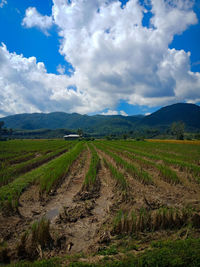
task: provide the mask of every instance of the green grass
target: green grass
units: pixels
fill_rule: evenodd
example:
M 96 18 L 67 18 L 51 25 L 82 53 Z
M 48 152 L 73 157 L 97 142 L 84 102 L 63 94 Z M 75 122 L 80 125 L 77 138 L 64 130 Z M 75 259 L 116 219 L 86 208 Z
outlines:
M 117 250 L 115 246 L 102 250 L 104 258 L 95 263 L 90 263 L 86 261 L 82 262 L 78 260 L 70 263 L 68 265 L 64 263 L 65 261 L 64 259 L 60 259 L 54 258 L 46 260 L 38 261 L 33 263 L 21 262 L 20 263 L 7 265 L 7 267 L 48 267 L 61 266 L 78 267 L 104 267 L 102 266 L 111 267 L 170 267 L 168 266 L 176 267 L 200 267 L 200 239 L 188 239 L 186 240 L 167 241 L 153 242 L 148 250 L 135 256 L 134 253 L 129 252 L 122 256 L 117 254 Z
M 93 146 L 89 143 L 88 145 L 91 152 L 91 160 L 88 172 L 86 174 L 84 182 L 84 186 L 83 189 L 86 190 L 90 191 L 93 186 L 94 186 L 96 181 L 97 173 L 99 167 L 100 161 L 99 157 L 96 151 Z
M 144 184 L 153 184 L 153 180 L 151 176 L 148 173 L 141 169 L 139 169 L 134 165 L 126 161 L 116 154 L 112 152 L 105 146 L 103 146 L 103 144 L 99 142 L 94 144 L 101 150 L 107 154 L 114 159 L 114 161 L 118 164 L 134 177 L 134 178 L 138 180 Z
M 85 148 L 83 143 L 81 142 L 75 145 L 69 152 L 58 158 L 58 160 L 53 161 L 49 162 L 48 168 L 42 176 L 40 176 L 40 188 L 43 193 L 44 191 L 48 193 L 57 183 L 68 171 L 70 167 L 73 162 L 83 150 Z
M 22 192 L 31 184 L 36 182 L 40 184 L 40 188 L 41 192 L 45 192 L 48 193 L 59 181 L 68 171 L 72 163 L 78 156 L 84 148 L 84 143 L 81 142 L 76 144 L 73 148 L 66 153 L 35 169 L 17 178 L 12 182 L 0 188 L 0 209 L 4 208 L 13 209 L 17 208 L 18 204 L 18 200 Z
M 52 152 L 40 156 L 35 158 L 34 157 L 31 159 L 27 161 L 20 162 L 19 164 L 5 168 L 3 168 L 0 172 L 0 186 L 5 185 L 17 178 L 20 175 L 45 163 L 62 154 L 72 146 L 72 144 L 67 144 L 65 148 L 62 148 Z
M 116 168 L 109 162 L 104 158 L 103 158 L 105 165 L 110 171 L 111 172 L 111 176 L 117 181 L 117 185 L 123 190 L 126 191 L 128 186 L 127 183 L 126 178 L 125 180 L 124 174 L 117 170 L 117 168 Z
M 175 229 L 179 229 L 186 226 L 190 226 L 195 227 L 196 222 L 193 217 L 194 213 L 191 209 L 177 209 L 170 207 L 163 207 L 156 210 L 152 211 L 147 210 L 146 208 L 142 208 L 138 211 L 134 210 L 129 211 L 119 210 L 115 217 L 113 221 L 113 233 L 120 235 L 123 234 L 127 235 L 132 235 L 136 234 L 140 232 L 152 232 L 160 230 L 165 230 L 169 229 L 171 230 Z M 199 227 L 200 225 L 196 226 Z
M 22 261 L 18 263 L 15 263 L 11 264 L 5 266 L 9 267 L 59 267 L 63 266 L 61 264 L 61 259 L 57 258 L 51 258 L 49 259 L 39 260 L 34 262 L 30 262 Z
M 120 143 L 110 142 L 110 147 L 113 147 L 124 151 L 124 153 L 128 152 L 133 154 L 135 158 L 141 161 L 142 161 L 141 156 L 142 157 L 146 158 L 142 160 L 144 164 L 147 158 L 154 161 L 161 161 L 165 164 L 156 164 L 156 162 L 152 162 L 151 164 L 158 169 L 159 169 L 161 175 L 167 182 L 177 184 L 177 183 L 181 183 L 178 177 L 175 172 L 168 167 L 169 166 L 171 165 L 177 167 L 181 170 L 184 170 L 188 172 L 193 174 L 193 176 L 196 181 L 196 182 L 200 183 L 200 166 L 196 165 L 195 164 L 183 161 L 172 158 L 168 158 L 157 154 L 153 154 L 148 152 L 147 153 L 144 146 L 144 150 L 142 150 L 142 146 L 141 144 L 140 150 L 130 147 L 128 141 L 127 144 L 122 144 Z M 152 151 L 156 152 L 152 147 Z M 134 142 L 130 142 L 131 144 Z M 146 143 L 148 142 L 144 142 L 142 143 Z M 136 157 L 139 155 L 140 157 Z

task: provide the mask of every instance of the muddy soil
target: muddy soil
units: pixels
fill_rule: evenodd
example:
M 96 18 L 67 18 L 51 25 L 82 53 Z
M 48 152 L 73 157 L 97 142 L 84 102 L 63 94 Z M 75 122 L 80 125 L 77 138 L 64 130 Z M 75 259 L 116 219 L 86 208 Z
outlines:
M 71 248 L 67 250 L 69 254 L 84 252 L 93 251 L 97 250 L 99 241 L 102 238 L 101 235 L 106 235 L 106 233 L 100 233 L 102 224 L 108 219 L 109 215 L 110 207 L 112 206 L 113 202 L 114 195 L 113 190 L 113 184 L 109 177 L 109 174 L 102 162 L 98 173 L 98 177 L 101 182 L 101 186 L 99 194 L 99 197 L 84 201 L 79 201 L 75 200 L 69 208 L 67 208 L 67 216 L 64 211 L 56 222 L 58 226 L 57 230 L 67 237 L 67 248 L 71 244 Z
M 137 180 L 125 171 L 124 169 L 117 165 L 115 161 L 108 155 L 98 149 L 98 153 L 104 157 L 115 166 L 118 170 L 124 174 L 129 185 L 129 192 L 132 196 L 134 204 L 134 209 L 138 210 L 143 207 L 150 209 L 157 209 L 164 206 L 180 208 L 187 207 L 195 208 L 195 210 L 200 211 L 200 187 L 191 181 L 187 180 L 187 174 L 184 174 L 177 170 L 177 175 L 182 177 L 182 180 L 184 180 L 184 184 L 171 185 L 160 178 L 158 170 L 153 168 L 151 169 L 144 167 L 144 170 L 150 173 L 155 183 L 154 185 L 144 185 Z M 131 162 L 132 160 L 120 154 L 120 157 L 129 162 Z M 133 160 L 134 165 L 139 163 Z
M 98 186 L 94 192 L 84 192 L 84 198 L 82 192 L 83 184 L 85 177 L 90 165 L 91 153 L 87 148 L 72 165 L 68 173 L 61 181 L 58 188 L 46 196 L 41 197 L 38 185 L 32 185 L 22 194 L 19 200 L 19 214 L 14 216 L 4 217 L 0 213 L 0 244 L 6 241 L 8 250 L 6 259 L 17 262 L 20 258 L 17 252 L 17 247 L 23 235 L 31 226 L 34 222 L 46 217 L 50 222 L 50 233 L 53 241 L 51 247 L 43 252 L 39 246 L 35 258 L 56 256 L 60 256 L 68 254 L 97 252 L 100 247 L 108 244 L 113 241 L 115 237 L 110 234 L 113 226 L 113 218 L 120 209 L 130 211 L 134 208 L 137 212 L 142 208 L 149 210 L 156 210 L 164 206 L 180 208 L 188 206 L 193 208 L 200 213 L 200 187 L 193 184 L 192 180 L 187 179 L 187 175 L 183 176 L 183 180 L 188 181 L 181 185 L 172 185 L 160 179 L 159 172 L 153 169 L 144 169 L 152 175 L 155 182 L 153 185 L 144 185 L 129 174 L 124 169 L 117 165 L 111 157 L 103 152 L 97 149 L 100 159 L 100 166 L 97 175 Z M 123 199 L 123 195 L 121 189 L 116 186 L 116 181 L 111 176 L 111 172 L 104 166 L 103 157 L 115 166 L 119 171 L 123 173 L 128 183 L 127 199 Z M 161 237 L 162 231 L 155 233 L 142 233 L 140 238 L 144 239 L 144 243 Z M 179 170 L 173 169 L 180 175 L 183 175 Z M 131 161 L 125 157 L 126 160 Z
M 6 242 L 8 249 L 8 255 L 11 261 L 19 260 L 17 252 L 17 247 L 24 232 L 29 229 L 33 222 L 38 221 L 45 216 L 50 222 L 50 231 L 51 235 L 54 240 L 54 247 L 44 253 L 46 257 L 71 253 L 85 252 L 91 250 L 97 249 L 100 239 L 105 241 L 108 237 L 100 229 L 103 223 L 109 216 L 109 211 L 110 207 L 113 203 L 113 183 L 106 168 L 101 162 L 97 178 L 100 182 L 99 193 L 90 198 L 90 200 L 83 200 L 75 198 L 81 191 L 85 176 L 89 168 L 91 156 L 90 151 L 87 149 L 74 163 L 70 169 L 69 174 L 65 177 L 57 190 L 51 192 L 49 196 L 41 198 L 38 185 L 33 185 L 26 190 L 21 196 L 19 200 L 19 214 L 7 218 L 0 214 L 0 243 Z

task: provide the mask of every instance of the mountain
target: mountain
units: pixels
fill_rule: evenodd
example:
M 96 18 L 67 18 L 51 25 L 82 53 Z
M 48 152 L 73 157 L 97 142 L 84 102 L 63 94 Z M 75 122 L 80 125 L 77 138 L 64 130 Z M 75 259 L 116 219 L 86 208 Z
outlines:
M 147 125 L 152 127 L 157 126 L 155 127 L 162 126 L 168 126 L 172 124 L 174 122 L 181 121 L 185 124 L 187 128 L 196 128 L 200 129 L 200 108 L 198 105 L 192 104 L 181 103 L 177 103 L 169 106 L 164 107 L 153 113 L 152 114 L 145 117 L 138 123 L 141 125 Z
M 6 127 L 9 128 L 25 130 L 46 129 L 57 129 L 61 128 L 72 129 L 76 129 L 80 128 L 89 133 L 101 133 L 108 134 L 112 132 L 120 132 L 127 131 L 131 129 L 135 126 L 138 121 L 140 121 L 143 116 L 127 116 L 127 117 L 119 115 L 111 115 L 107 116 L 103 115 L 93 115 L 95 116 L 82 115 L 75 113 L 69 114 L 62 112 L 54 112 L 47 114 L 43 113 L 21 114 L 13 115 L 2 118 L 0 120 L 4 121 Z
M 153 128 L 156 127 L 161 129 L 168 127 L 175 121 L 181 121 L 185 123 L 187 129 L 200 129 L 200 107 L 194 104 L 179 103 L 168 106 L 162 108 L 148 116 L 137 115 L 135 116 L 107 115 L 96 115 L 90 116 L 86 115 L 82 115 L 75 113 L 69 114 L 62 112 L 56 112 L 45 114 L 46 113 L 19 114 L 5 117 L 0 119 L 0 121 L 4 121 L 7 128 L 20 129 L 26 130 L 47 129 L 65 129 L 76 130 L 80 128 L 84 130 L 84 132 L 95 134 L 102 134 L 121 133 L 138 129 L 142 129 L 144 127 L 149 127 Z

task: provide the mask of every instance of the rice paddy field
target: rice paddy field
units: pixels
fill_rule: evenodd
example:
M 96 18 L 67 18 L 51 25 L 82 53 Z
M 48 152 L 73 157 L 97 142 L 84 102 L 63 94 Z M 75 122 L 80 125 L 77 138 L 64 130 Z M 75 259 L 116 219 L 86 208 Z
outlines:
M 108 141 L 104 140 L 88 141 L 39 140 L 13 140 L 0 143 L 0 265 L 5 266 L 200 266 L 200 141 L 173 141 L 149 140 L 143 141 L 125 140 Z

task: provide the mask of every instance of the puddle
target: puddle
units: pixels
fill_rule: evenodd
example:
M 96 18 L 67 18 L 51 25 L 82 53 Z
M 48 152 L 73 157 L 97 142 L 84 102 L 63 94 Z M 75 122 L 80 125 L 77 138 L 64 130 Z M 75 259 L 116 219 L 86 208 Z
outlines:
M 51 210 L 46 213 L 45 217 L 51 221 L 53 219 L 57 216 L 59 215 L 59 209 L 57 208 L 55 208 Z

